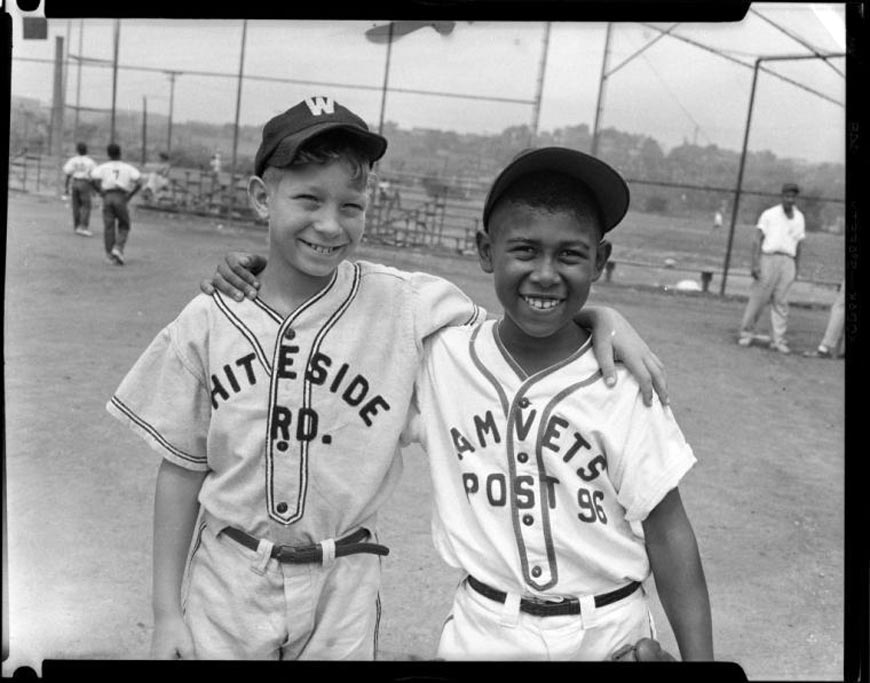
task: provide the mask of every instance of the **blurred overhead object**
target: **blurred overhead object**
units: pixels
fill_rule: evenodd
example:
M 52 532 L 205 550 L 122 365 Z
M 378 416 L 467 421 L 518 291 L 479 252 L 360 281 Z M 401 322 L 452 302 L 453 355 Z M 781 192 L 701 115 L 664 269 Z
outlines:
M 396 21 L 386 24 L 375 26 L 366 31 L 365 35 L 371 41 L 377 43 L 386 43 L 397 39 L 414 31 L 431 26 L 438 33 L 442 35 L 450 35 L 454 29 L 456 22 L 450 21 Z

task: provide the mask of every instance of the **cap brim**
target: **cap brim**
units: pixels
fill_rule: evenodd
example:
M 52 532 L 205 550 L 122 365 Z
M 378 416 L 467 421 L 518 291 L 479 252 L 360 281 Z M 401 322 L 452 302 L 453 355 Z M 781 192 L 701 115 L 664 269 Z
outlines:
M 313 125 L 300 132 L 284 137 L 260 164 L 261 168 L 255 169 L 256 175 L 261 175 L 267 166 L 283 167 L 290 164 L 303 143 L 327 131 L 339 129 L 347 132 L 358 139 L 370 163 L 374 163 L 386 153 L 387 141 L 384 137 L 372 132 L 363 130 L 355 126 L 342 123 L 328 122 Z
M 559 147 L 547 147 L 533 150 L 523 153 L 507 166 L 496 178 L 487 196 L 484 207 L 483 224 L 487 226 L 493 206 L 508 187 L 521 177 L 534 172 L 549 171 L 563 173 L 578 180 L 587 186 L 598 202 L 603 222 L 603 233 L 611 230 L 621 221 L 627 212 L 630 199 L 629 188 L 622 176 L 607 164 L 596 158 L 578 151 Z

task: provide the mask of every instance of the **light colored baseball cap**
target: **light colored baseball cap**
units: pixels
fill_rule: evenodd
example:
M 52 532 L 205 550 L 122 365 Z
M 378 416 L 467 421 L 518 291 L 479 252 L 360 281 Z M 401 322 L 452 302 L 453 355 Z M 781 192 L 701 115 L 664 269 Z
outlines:
M 494 181 L 486 197 L 483 215 L 484 229 L 488 229 L 489 218 L 496 203 L 508 188 L 521 177 L 533 173 L 547 171 L 563 173 L 576 179 L 585 185 L 597 201 L 603 221 L 603 233 L 611 230 L 622 220 L 628 209 L 630 198 L 628 185 L 619 173 L 610 166 L 596 157 L 566 147 L 545 147 L 522 151 L 501 171 Z

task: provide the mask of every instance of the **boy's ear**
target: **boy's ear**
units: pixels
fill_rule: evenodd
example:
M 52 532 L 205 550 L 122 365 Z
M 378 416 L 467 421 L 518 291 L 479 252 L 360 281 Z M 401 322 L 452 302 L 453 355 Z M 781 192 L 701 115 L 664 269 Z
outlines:
M 478 252 L 480 267 L 485 273 L 493 273 L 492 256 L 492 239 L 488 232 L 484 231 L 483 229 L 479 229 L 476 234 L 476 243 Z
M 269 198 L 269 191 L 264 181 L 258 176 L 251 176 L 248 182 L 247 190 L 250 204 L 261 219 L 268 219 L 269 212 L 268 208 Z
M 610 257 L 612 250 L 612 244 L 606 240 L 602 239 L 597 246 L 595 269 L 596 268 L 593 281 L 597 281 L 604 269 L 606 263 Z

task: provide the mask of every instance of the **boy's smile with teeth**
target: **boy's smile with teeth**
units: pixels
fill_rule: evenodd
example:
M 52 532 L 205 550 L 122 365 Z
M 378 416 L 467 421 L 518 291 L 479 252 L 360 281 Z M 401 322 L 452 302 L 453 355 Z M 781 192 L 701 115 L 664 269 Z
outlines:
M 321 245 L 310 242 L 300 238 L 301 242 L 310 248 L 315 252 L 327 255 L 333 253 L 339 249 L 344 245 L 329 246 Z
M 564 300 L 560 298 L 544 297 L 536 297 L 528 295 L 521 295 L 524 301 L 531 307 L 537 310 L 541 310 L 546 311 L 554 308 Z

